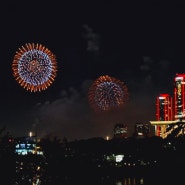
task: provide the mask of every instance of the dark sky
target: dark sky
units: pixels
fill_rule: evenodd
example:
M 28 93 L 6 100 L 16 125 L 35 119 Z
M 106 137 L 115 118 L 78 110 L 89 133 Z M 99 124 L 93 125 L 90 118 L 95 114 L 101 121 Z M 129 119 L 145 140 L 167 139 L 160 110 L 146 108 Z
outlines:
M 88 1 L 68 1 L 68 3 L 58 2 L 52 1 L 48 2 L 35 0 L 29 1 L 18 0 L 16 1 L 8 1 L 0 6 L 0 62 L 1 103 L 0 126 L 5 126 L 14 136 L 27 135 L 29 131 L 36 131 L 40 137 L 46 134 L 51 134 L 61 138 L 65 137 L 69 140 L 99 137 L 113 136 L 113 128 L 116 123 L 123 123 L 128 125 L 129 134 L 132 134 L 135 123 L 140 122 L 147 123 L 151 120 L 155 120 L 155 101 L 157 96 L 161 93 L 169 93 L 173 96 L 173 80 L 176 73 L 185 73 L 185 6 L 176 4 L 146 3 L 147 2 L 129 3 L 121 3 L 113 1 L 104 1 L 98 2 Z M 45 91 L 34 93 L 29 92 L 22 88 L 13 77 L 11 65 L 16 51 L 20 47 L 28 42 L 42 44 L 52 51 L 56 55 L 58 68 L 57 76 L 53 84 Z M 87 95 L 88 89 L 94 80 L 102 75 L 109 75 L 117 78 L 125 83 L 128 88 L 129 94 L 129 100 L 126 104 L 123 110 L 105 115 L 95 114 L 90 108 L 87 99 Z

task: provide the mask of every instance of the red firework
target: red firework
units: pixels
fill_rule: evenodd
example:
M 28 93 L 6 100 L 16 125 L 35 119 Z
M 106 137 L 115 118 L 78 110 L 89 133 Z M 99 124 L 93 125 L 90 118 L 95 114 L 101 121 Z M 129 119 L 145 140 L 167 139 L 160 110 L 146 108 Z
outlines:
M 123 106 L 128 99 L 128 90 L 126 86 L 123 82 L 116 78 L 105 75 L 106 76 L 101 76 L 93 82 L 93 83 L 89 89 L 88 96 L 90 106 L 96 111 L 107 111 L 119 108 Z

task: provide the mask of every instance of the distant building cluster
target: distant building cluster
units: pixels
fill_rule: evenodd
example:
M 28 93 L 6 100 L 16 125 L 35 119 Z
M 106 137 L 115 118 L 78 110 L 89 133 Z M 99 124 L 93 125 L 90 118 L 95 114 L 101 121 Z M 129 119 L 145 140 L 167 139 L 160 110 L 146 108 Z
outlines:
M 137 137 L 149 137 L 150 130 L 149 125 L 150 124 L 137 123 L 135 125 L 135 130 L 134 135 Z
M 123 138 L 127 138 L 128 134 L 128 129 L 126 125 L 119 123 L 115 125 L 114 130 L 114 138 L 119 138 L 117 139 Z
M 169 125 L 180 121 L 183 121 L 185 117 L 185 74 L 176 74 L 175 78 L 174 79 L 174 89 L 173 96 L 172 96 L 168 93 L 159 95 L 156 100 L 156 121 L 150 121 L 150 122 L 155 128 L 155 135 L 164 138 L 167 136 L 166 128 L 167 129 Z
M 134 136 L 138 138 L 148 137 L 150 133 L 150 131 L 149 124 L 139 123 L 137 123 L 136 122 L 134 131 L 133 136 Z M 114 130 L 114 139 L 124 139 L 128 137 L 128 126 L 124 124 L 120 123 L 119 123 L 115 125 Z
M 29 136 L 19 137 L 15 139 L 15 153 L 19 155 L 26 155 L 30 154 L 43 155 L 43 152 L 37 144 L 38 143 L 37 136 L 31 132 L 30 132 Z

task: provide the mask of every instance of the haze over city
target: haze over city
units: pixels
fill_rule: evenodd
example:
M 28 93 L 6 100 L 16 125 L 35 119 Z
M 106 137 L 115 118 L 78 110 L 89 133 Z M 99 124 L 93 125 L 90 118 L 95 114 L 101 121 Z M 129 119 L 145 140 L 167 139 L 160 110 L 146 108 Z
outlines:
M 168 93 L 173 94 L 173 81 L 176 73 L 185 73 L 185 45 L 184 28 L 183 24 L 185 13 L 185 6 L 170 4 L 138 2 L 134 4 L 129 3 L 109 2 L 104 1 L 100 2 L 74 2 L 68 3 L 58 2 L 32 1 L 27 5 L 22 1 L 8 1 L 2 4 L 0 14 L 1 25 L 0 68 L 1 98 L 1 106 L 0 123 L 1 127 L 6 126 L 7 130 L 16 136 L 25 135 L 30 131 L 36 131 L 40 137 L 49 134 L 55 135 L 61 138 L 65 137 L 70 140 L 94 137 L 104 137 L 113 135 L 113 128 L 116 123 L 122 123 L 128 125 L 128 131 L 131 136 L 136 122 L 149 123 L 150 120 L 155 120 L 155 101 L 157 96 L 161 93 Z M 47 90 L 35 93 L 27 91 L 19 85 L 13 76 L 11 67 L 15 53 L 20 47 L 28 42 L 42 44 L 52 51 L 56 56 L 58 68 L 56 79 L 53 83 Z M 91 109 L 88 102 L 87 95 L 88 90 L 93 81 L 102 75 L 109 75 L 115 77 L 124 82 L 128 89 L 129 95 L 129 101 L 125 104 L 124 108 L 118 111 L 107 114 L 95 114 Z

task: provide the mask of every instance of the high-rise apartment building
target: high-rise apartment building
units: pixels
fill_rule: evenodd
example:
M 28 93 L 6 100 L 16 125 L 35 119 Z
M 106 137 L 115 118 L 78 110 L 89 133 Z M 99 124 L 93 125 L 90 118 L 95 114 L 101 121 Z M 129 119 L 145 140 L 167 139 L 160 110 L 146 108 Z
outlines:
M 170 121 L 174 120 L 173 105 L 172 96 L 171 98 L 169 94 L 161 94 L 157 97 L 156 102 L 156 120 L 159 121 Z M 157 125 L 155 125 L 155 134 L 156 136 L 160 136 L 163 135 L 166 130 L 167 125 L 165 124 L 161 124 L 163 123 L 165 122 L 160 122 L 162 123 Z
M 158 121 L 169 121 L 174 119 L 173 112 L 173 107 L 172 96 L 171 98 L 169 94 L 160 94 L 158 98 L 157 96 L 156 105 L 156 117 Z
M 176 121 L 178 119 L 184 119 L 185 117 L 185 74 L 176 74 L 176 77 L 174 79 L 175 83 L 174 86 L 175 84 L 174 93 L 174 111 Z
M 184 121 L 185 119 L 185 74 L 176 74 L 175 78 L 174 79 L 174 97 L 172 98 L 168 95 L 170 94 L 161 94 L 158 98 L 157 96 L 156 111 L 156 121 L 150 121 L 150 122 L 154 127 L 155 125 L 155 135 L 164 138 L 167 136 L 166 128 L 171 124 L 177 123 L 180 121 Z

